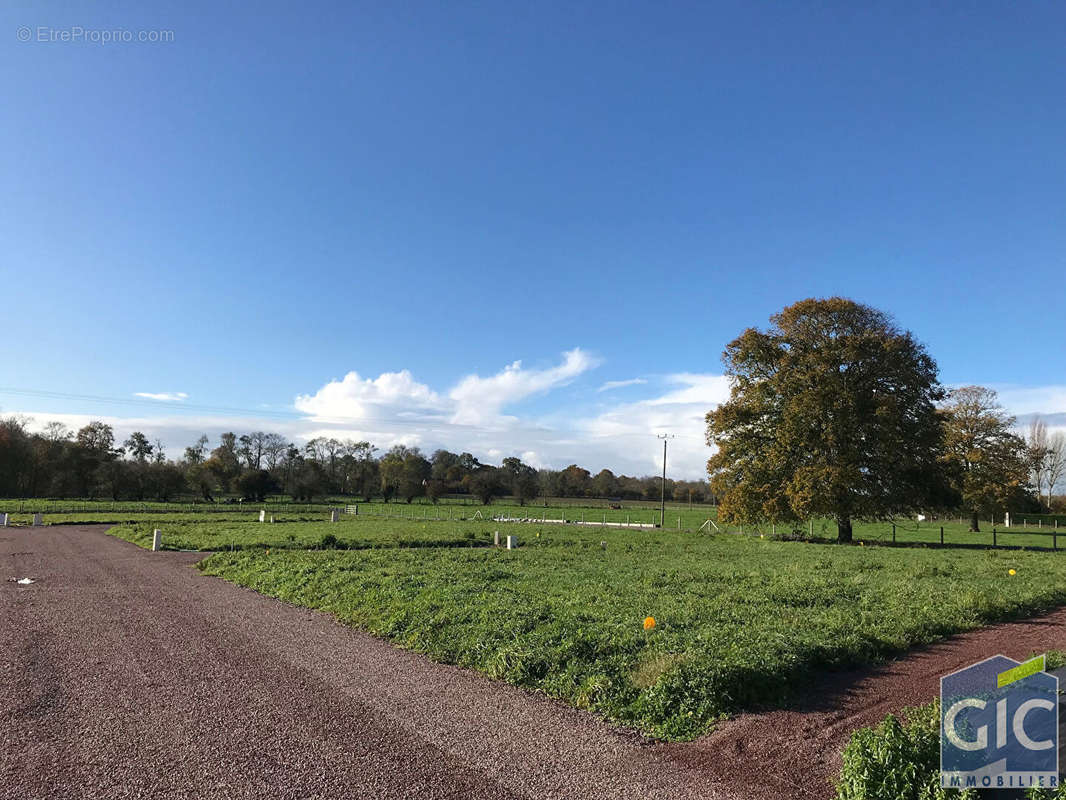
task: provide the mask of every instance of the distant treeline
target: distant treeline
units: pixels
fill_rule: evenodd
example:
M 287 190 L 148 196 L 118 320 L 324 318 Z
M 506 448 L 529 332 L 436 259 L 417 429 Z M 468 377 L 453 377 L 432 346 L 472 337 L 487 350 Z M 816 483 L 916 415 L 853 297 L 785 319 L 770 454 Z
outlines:
M 284 493 L 301 502 L 338 494 L 370 500 L 377 498 L 410 502 L 424 496 L 435 502 L 444 495 L 467 494 L 485 503 L 508 494 L 522 505 L 538 497 L 609 498 L 659 500 L 663 481 L 657 476 L 629 477 L 603 469 L 595 474 L 574 464 L 562 470 L 536 469 L 516 458 L 505 458 L 499 466 L 480 463 L 472 454 L 438 450 L 428 457 L 417 448 L 397 445 L 381 454 L 370 442 L 316 438 L 299 447 L 278 434 L 258 431 L 243 435 L 224 433 L 213 450 L 206 434 L 186 449 L 181 459 L 168 459 L 160 441 L 152 442 L 141 432 L 134 432 L 125 442 L 116 443 L 112 426 L 94 420 L 76 432 L 57 422 L 48 423 L 40 433 L 28 431 L 24 417 L 0 418 L 0 497 L 100 498 L 166 501 L 192 493 L 208 501 L 233 493 L 258 502 L 271 494 Z M 713 501 L 707 482 L 666 480 L 666 500 L 701 503 Z

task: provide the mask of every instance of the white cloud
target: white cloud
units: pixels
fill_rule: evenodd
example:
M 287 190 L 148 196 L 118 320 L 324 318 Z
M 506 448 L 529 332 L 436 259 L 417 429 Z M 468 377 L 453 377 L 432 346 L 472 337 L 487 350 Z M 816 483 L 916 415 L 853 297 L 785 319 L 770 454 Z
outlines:
M 1020 415 L 1037 413 L 1042 414 L 1059 414 L 1066 413 L 1066 386 L 1056 385 L 1037 387 L 1027 387 L 1015 385 L 993 385 L 989 387 L 997 391 L 1000 403 L 1013 414 Z
M 375 379 L 363 378 L 353 371 L 340 380 L 332 380 L 315 393 L 297 396 L 294 407 L 307 415 L 304 437 L 327 436 L 371 441 L 383 450 L 396 444 L 474 452 L 476 456 L 494 462 L 514 455 L 536 465 L 548 466 L 561 433 L 535 421 L 502 414 L 506 407 L 564 386 L 598 364 L 598 359 L 577 347 L 562 354 L 561 363 L 541 369 L 526 368 L 517 360 L 492 376 L 467 375 L 448 390 L 441 393 L 414 379 L 409 371 L 385 373 Z
M 647 384 L 647 380 L 642 378 L 633 378 L 633 379 L 613 381 L 608 381 L 602 384 L 597 390 L 597 392 L 601 392 L 614 389 L 630 386 Z
M 693 479 L 704 477 L 706 460 L 711 452 L 705 443 L 705 414 L 729 397 L 729 379 L 724 375 L 693 373 L 677 373 L 666 377 L 669 390 L 652 398 L 611 407 L 594 417 L 580 420 L 576 426 L 581 439 L 590 450 L 599 454 L 600 460 L 584 459 L 588 462 L 610 465 L 613 470 L 641 474 L 653 473 L 661 469 L 662 447 L 656 436 L 662 434 L 674 436 L 668 443 L 668 471 L 671 476 Z
M 33 425 L 37 430 L 50 420 L 61 420 L 74 430 L 97 418 L 112 425 L 119 443 L 135 430 L 163 440 L 171 457 L 177 457 L 204 432 L 215 446 L 221 432 L 275 431 L 300 444 L 317 436 L 370 441 L 382 451 L 396 444 L 420 447 L 428 453 L 439 447 L 470 453 L 491 464 L 513 455 L 538 468 L 561 468 L 575 462 L 595 472 L 606 467 L 620 474 L 657 474 L 661 468 L 662 444 L 655 435 L 670 433 L 668 473 L 675 478 L 703 478 L 710 451 L 705 442 L 705 414 L 729 396 L 729 378 L 714 373 L 678 373 L 648 380 L 643 389 L 633 389 L 644 398 L 620 403 L 590 387 L 563 402 L 544 401 L 550 411 L 505 416 L 509 406 L 568 385 L 596 365 L 597 360 L 579 348 L 564 354 L 557 364 L 530 370 L 517 361 L 491 376 L 468 375 L 448 389 L 434 389 L 403 370 L 365 379 L 354 371 L 296 399 L 295 407 L 303 416 L 290 418 L 268 411 L 226 416 L 199 415 L 186 404 L 163 416 L 130 417 L 22 412 L 35 418 Z M 1023 422 L 1028 414 L 1040 412 L 1052 429 L 1066 429 L 1066 388 L 1059 386 L 1037 387 L 998 387 L 1005 407 Z
M 677 373 L 667 377 L 667 382 L 682 387 L 648 402 L 657 405 L 677 405 L 700 404 L 705 405 L 709 403 L 716 405 L 728 399 L 730 390 L 729 378 L 724 375 L 688 373 Z
M 315 393 L 295 397 L 295 408 L 320 422 L 355 423 L 364 421 L 368 423 L 394 422 L 402 419 L 408 422 L 446 423 L 456 426 L 510 425 L 517 419 L 500 414 L 505 407 L 565 385 L 586 371 L 595 367 L 599 361 L 583 350 L 576 349 L 563 353 L 563 363 L 544 369 L 524 369 L 521 361 L 515 361 L 490 378 L 472 374 L 461 379 L 451 390 L 442 395 L 414 379 L 408 370 L 384 373 L 375 379 L 362 379 L 357 372 L 350 372 L 341 380 L 330 381 Z
M 295 407 L 307 417 L 287 419 L 249 414 L 245 416 L 170 415 L 163 417 L 131 417 L 23 412 L 35 419 L 31 427 L 39 430 L 47 421 L 58 420 L 75 430 L 95 419 L 113 426 L 117 442 L 124 441 L 132 431 L 140 430 L 151 440 L 162 439 L 170 457 L 177 457 L 204 432 L 215 447 L 222 432 L 275 431 L 300 444 L 318 436 L 371 441 L 381 452 L 397 444 L 422 447 L 427 453 L 441 446 L 457 452 L 465 450 L 492 464 L 513 455 L 538 468 L 561 468 L 575 462 L 594 471 L 607 467 L 618 473 L 655 474 L 660 467 L 661 445 L 654 434 L 667 431 L 678 436 L 670 445 L 670 475 L 695 479 L 702 476 L 708 451 L 703 442 L 703 416 L 717 402 L 722 384 L 714 376 L 687 374 L 668 376 L 660 394 L 646 400 L 606 407 L 594 416 L 582 417 L 569 408 L 540 417 L 500 417 L 507 404 L 566 385 L 597 362 L 585 352 L 578 350 L 564 354 L 561 364 L 540 370 L 526 370 L 516 362 L 492 377 L 467 376 L 450 392 L 440 393 L 415 380 L 408 371 L 385 373 L 375 379 L 364 379 L 354 372 L 326 384 L 316 393 L 297 396 Z M 455 420 L 484 420 L 483 425 Z
M 570 383 L 575 378 L 598 365 L 598 360 L 578 347 L 563 354 L 564 360 L 559 366 L 538 370 L 523 369 L 520 361 L 514 362 L 495 375 L 485 378 L 475 375 L 466 376 L 450 391 L 449 396 L 455 405 L 452 421 L 459 424 L 482 425 L 500 421 L 500 412 L 505 407 L 534 395 L 540 394 Z
M 415 381 L 408 369 L 397 372 L 382 373 L 377 379 L 362 379 L 356 371 L 349 372 L 341 381 L 332 380 L 312 395 L 297 395 L 294 405 L 296 409 L 318 420 L 336 419 L 355 420 L 380 418 L 392 415 L 405 415 L 415 418 L 445 411 L 447 406 L 442 399 L 426 385 Z
M 168 402 L 179 402 L 188 399 L 188 394 L 184 392 L 163 392 L 159 393 L 141 392 L 135 392 L 133 396 L 154 400 Z

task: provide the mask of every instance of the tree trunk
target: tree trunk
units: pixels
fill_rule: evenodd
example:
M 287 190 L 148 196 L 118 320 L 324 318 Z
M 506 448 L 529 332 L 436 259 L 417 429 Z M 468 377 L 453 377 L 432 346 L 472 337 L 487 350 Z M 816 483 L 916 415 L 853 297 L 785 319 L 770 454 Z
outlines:
M 969 531 L 972 532 L 979 532 L 979 515 L 976 510 L 971 513 L 971 517 Z
M 851 543 L 853 539 L 852 534 L 852 522 L 849 516 L 841 516 L 836 519 L 838 530 L 838 543 L 844 544 Z

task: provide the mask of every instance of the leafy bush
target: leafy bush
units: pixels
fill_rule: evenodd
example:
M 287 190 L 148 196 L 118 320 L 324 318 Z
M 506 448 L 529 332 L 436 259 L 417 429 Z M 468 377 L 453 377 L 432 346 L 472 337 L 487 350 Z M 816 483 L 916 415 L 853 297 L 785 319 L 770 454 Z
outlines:
M 837 800 L 939 800 L 943 798 L 978 798 L 975 790 L 941 789 L 939 785 L 940 742 L 939 731 L 939 702 L 907 711 L 905 724 L 896 716 L 890 715 L 874 728 L 863 728 L 854 733 L 844 751 L 841 775 L 837 790 Z

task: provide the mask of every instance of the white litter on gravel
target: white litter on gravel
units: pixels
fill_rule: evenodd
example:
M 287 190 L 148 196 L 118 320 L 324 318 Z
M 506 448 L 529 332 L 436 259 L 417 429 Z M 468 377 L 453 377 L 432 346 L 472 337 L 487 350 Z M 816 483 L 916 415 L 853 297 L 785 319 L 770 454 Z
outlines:
M 25 577 L 18 580 L 17 583 L 21 585 L 29 585 L 35 582 L 32 578 Z

